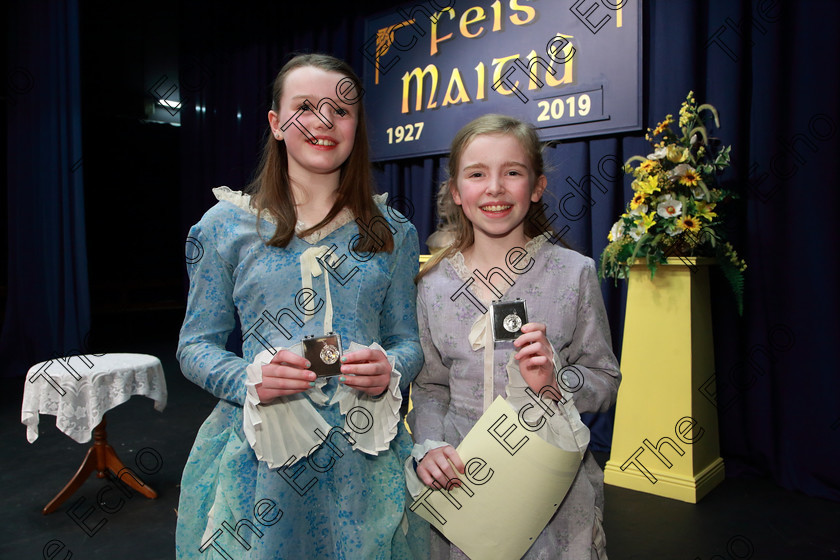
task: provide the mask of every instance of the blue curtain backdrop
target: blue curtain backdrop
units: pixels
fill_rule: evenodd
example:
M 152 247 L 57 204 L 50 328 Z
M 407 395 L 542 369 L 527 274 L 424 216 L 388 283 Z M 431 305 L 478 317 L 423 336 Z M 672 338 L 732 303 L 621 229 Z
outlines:
M 836 236 L 832 234 L 838 199 L 834 154 L 838 152 L 837 125 L 840 120 L 840 94 L 834 62 L 840 55 L 840 36 L 833 28 L 840 6 L 832 1 L 775 2 L 754 0 L 697 2 L 668 0 L 644 3 L 644 121 L 648 127 L 677 110 L 690 89 L 700 102 L 710 102 L 719 109 L 723 127 L 714 133 L 732 147 L 733 167 L 725 176 L 726 185 L 743 197 L 733 210 L 731 237 L 748 262 L 744 318 L 738 317 L 728 288 L 719 277 L 713 282 L 715 355 L 722 450 L 728 474 L 770 473 L 782 486 L 840 500 L 840 378 L 827 352 L 836 345 L 838 314 Z M 184 232 L 213 201 L 209 188 L 222 183 L 237 188 L 248 182 L 264 132 L 268 85 L 287 55 L 296 50 L 327 52 L 349 60 L 361 75 L 366 62 L 360 54 L 364 18 L 377 10 L 353 16 L 326 10 L 321 17 L 267 8 L 258 15 L 194 12 L 182 38 L 182 80 L 194 82 L 196 69 L 204 66 L 207 80 L 182 115 L 184 152 L 193 154 L 184 161 L 183 190 L 185 215 Z M 629 156 L 650 152 L 641 132 L 619 136 L 566 142 L 545 150 L 552 169 L 547 199 L 559 216 L 556 227 L 571 226 L 565 240 L 576 249 L 597 259 L 607 241 L 606 235 L 632 193 L 619 167 Z M 413 219 L 424 241 L 434 228 L 433 200 L 443 157 L 430 157 L 378 164 L 379 189 L 409 197 L 415 208 Z M 620 354 L 625 288 L 605 281 L 603 291 L 612 326 L 615 351 Z M 594 446 L 608 449 L 612 424 L 610 414 L 592 418 Z M 236 37 L 207 32 L 218 28 L 220 18 L 249 26 L 250 36 Z M 583 194 L 569 201 L 567 216 L 580 215 L 574 222 L 557 212 L 557 202 L 575 183 Z M 651 339 L 650 352 L 669 352 Z
M 834 154 L 840 152 L 837 129 L 840 118 L 840 86 L 835 61 L 840 57 L 839 4 L 830 0 L 776 1 L 772 0 L 644 1 L 644 122 L 651 127 L 667 113 L 676 113 L 688 90 L 719 108 L 723 127 L 714 134 L 732 146 L 733 166 L 723 179 L 742 196 L 733 213 L 731 238 L 748 262 L 744 318 L 737 317 L 727 286 L 718 278 L 712 284 L 716 371 L 722 451 L 729 475 L 768 474 L 784 487 L 840 501 L 840 376 L 831 355 L 838 338 L 837 186 Z M 21 32 L 39 37 L 19 59 L 33 77 L 33 88 L 17 107 L 9 109 L 9 254 L 10 288 L 3 338 L 3 362 L 24 364 L 74 343 L 88 322 L 80 178 L 71 171 L 79 156 L 76 130 L 78 57 L 74 58 L 73 3 L 19 2 Z M 180 5 L 181 189 L 172 201 L 181 203 L 182 237 L 172 242 L 182 247 L 189 227 L 215 202 L 209 189 L 222 183 L 239 190 L 250 180 L 265 135 L 269 84 L 287 56 L 295 50 L 323 51 L 346 59 L 362 74 L 363 18 L 395 7 L 383 1 L 368 3 L 364 12 L 352 14 L 350 4 L 325 4 L 316 11 L 272 1 L 219 6 L 191 0 Z M 563 143 L 548 149 L 550 195 L 545 200 L 554 205 L 577 184 L 580 217 L 574 221 L 561 216 L 555 226 L 571 226 L 565 240 L 582 253 L 597 258 L 606 243 L 606 234 L 630 197 L 629 180 L 619 174 L 616 165 L 632 155 L 650 152 L 642 132 Z M 423 240 L 434 230 L 433 201 L 443 156 L 384 163 L 378 166 L 379 190 L 409 197 L 415 209 L 413 219 Z M 623 327 L 624 286 L 602 285 L 618 355 Z M 592 417 L 594 446 L 609 446 L 610 416 Z M 670 352 L 651 339 L 650 352 Z M 24 127 L 39 133 L 20 136 L 21 142 L 13 141 Z
M 3 376 L 21 376 L 37 361 L 83 352 L 90 323 L 82 168 L 79 33 L 77 1 L 55 2 L 46 0 L 14 1 L 7 8 L 10 17 L 5 23 L 9 60 L 6 88 L 7 146 L 6 162 L 8 249 L 8 293 L 0 343 L 0 370 Z

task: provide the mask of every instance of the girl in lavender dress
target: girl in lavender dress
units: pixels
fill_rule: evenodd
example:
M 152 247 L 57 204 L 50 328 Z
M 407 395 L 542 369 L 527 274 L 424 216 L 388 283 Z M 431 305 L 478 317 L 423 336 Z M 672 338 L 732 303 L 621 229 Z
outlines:
M 509 117 L 486 114 L 463 127 L 453 140 L 449 162 L 449 180 L 441 186 L 437 201 L 443 224 L 455 240 L 431 260 L 419 275 L 417 309 L 425 364 L 412 385 L 413 408 L 408 418 L 415 441 L 416 476 L 407 468 L 409 489 L 416 498 L 426 485 L 443 489 L 464 472 L 464 464 L 455 449 L 498 394 L 520 409 L 533 400 L 528 391 L 541 395 L 544 407 L 530 406 L 524 420 L 544 426 L 535 433 L 553 445 L 585 455 L 570 489 L 560 507 L 523 558 L 585 560 L 606 558 L 602 521 L 603 501 L 603 473 L 587 448 L 590 436 L 578 413 L 606 411 L 615 403 L 620 377 L 617 361 L 612 351 L 608 325 L 593 260 L 578 253 L 549 243 L 550 234 L 539 226 L 546 223 L 540 200 L 546 187 L 541 146 L 533 126 Z M 525 299 L 529 319 L 512 345 L 487 349 L 485 314 L 494 300 Z M 432 559 L 467 558 L 433 529 Z

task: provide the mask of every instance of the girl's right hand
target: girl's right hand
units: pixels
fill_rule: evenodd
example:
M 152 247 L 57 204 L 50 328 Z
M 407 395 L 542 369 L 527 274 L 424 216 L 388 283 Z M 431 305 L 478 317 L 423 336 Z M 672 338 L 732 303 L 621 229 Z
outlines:
M 441 488 L 449 490 L 460 485 L 460 479 L 452 468 L 453 464 L 459 473 L 464 474 L 465 466 L 454 447 L 447 445 L 429 451 L 419 463 L 416 472 L 421 481 L 428 486 L 437 489 Z
M 257 393 L 261 403 L 267 403 L 278 397 L 296 394 L 307 390 L 311 387 L 310 383 L 316 379 L 316 373 L 304 369 L 312 365 L 305 359 L 287 350 L 281 350 L 275 354 L 270 363 L 262 366 L 262 382 L 255 385 Z

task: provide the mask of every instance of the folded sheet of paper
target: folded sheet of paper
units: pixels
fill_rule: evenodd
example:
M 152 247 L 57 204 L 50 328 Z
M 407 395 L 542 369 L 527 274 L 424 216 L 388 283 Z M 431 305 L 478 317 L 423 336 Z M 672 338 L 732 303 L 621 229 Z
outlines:
M 456 448 L 466 467 L 465 475 L 460 475 L 461 487 L 433 490 L 429 487 L 410 505 L 413 511 L 428 521 L 473 560 L 518 560 L 524 555 L 553 516 L 574 480 L 582 458 L 581 453 L 564 451 L 542 440 L 520 422 L 516 411 L 500 395 Z

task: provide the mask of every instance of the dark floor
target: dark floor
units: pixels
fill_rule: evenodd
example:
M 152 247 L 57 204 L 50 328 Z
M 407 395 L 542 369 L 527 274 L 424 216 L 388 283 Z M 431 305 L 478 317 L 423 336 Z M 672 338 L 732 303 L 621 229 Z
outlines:
M 143 457 L 144 481 L 160 493 L 158 500 L 149 500 L 133 492 L 121 507 L 116 490 L 103 493 L 110 514 L 97 507 L 97 493 L 113 482 L 92 477 L 57 512 L 43 517 L 40 509 L 62 488 L 81 462 L 87 449 L 56 430 L 52 416 L 41 416 L 39 440 L 28 445 L 20 418 L 23 378 L 0 380 L 0 442 L 4 443 L 0 469 L 0 488 L 3 498 L 0 514 L 0 559 L 70 559 L 96 559 L 144 560 L 173 558 L 180 475 L 198 427 L 214 405 L 215 399 L 183 378 L 173 357 L 176 332 L 170 345 L 136 343 L 132 348 L 111 349 L 155 354 L 163 360 L 170 395 L 166 411 L 157 413 L 151 400 L 139 396 L 107 413 L 109 440 L 125 464 L 134 468 L 137 451 L 151 447 L 162 461 L 158 472 L 154 454 L 147 450 Z M 840 558 L 840 504 L 784 490 L 766 479 L 728 479 L 695 506 L 607 485 L 605 520 L 610 560 L 641 559 L 726 560 L 761 559 L 817 559 Z M 92 537 L 67 514 L 75 503 L 75 514 L 84 521 Z

